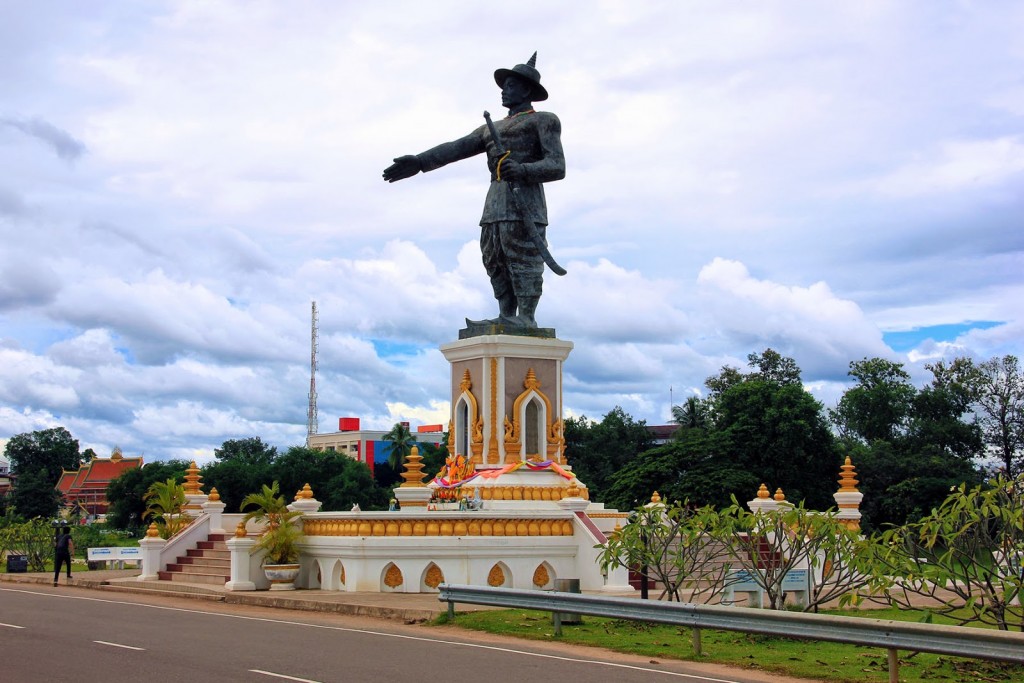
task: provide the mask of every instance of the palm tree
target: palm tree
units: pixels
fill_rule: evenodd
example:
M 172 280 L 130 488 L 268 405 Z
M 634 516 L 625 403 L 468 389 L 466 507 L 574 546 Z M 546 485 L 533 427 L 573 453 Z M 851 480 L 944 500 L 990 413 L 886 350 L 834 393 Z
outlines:
M 397 473 L 405 459 L 411 452 L 412 447 L 416 445 L 416 441 L 412 434 L 410 429 L 407 424 L 399 422 L 395 424 L 391 430 L 383 437 L 384 440 L 390 441 L 392 445 L 388 460 L 389 466 Z
M 189 524 L 182 511 L 187 501 L 184 488 L 175 478 L 171 477 L 164 482 L 154 482 L 149 488 L 143 499 L 149 503 L 143 519 L 152 519 L 157 521 L 161 537 L 167 539 Z
M 672 406 L 672 411 L 673 421 L 678 424 L 683 429 L 703 428 L 707 427 L 708 419 L 707 408 L 703 401 L 695 396 L 689 396 L 682 406 Z

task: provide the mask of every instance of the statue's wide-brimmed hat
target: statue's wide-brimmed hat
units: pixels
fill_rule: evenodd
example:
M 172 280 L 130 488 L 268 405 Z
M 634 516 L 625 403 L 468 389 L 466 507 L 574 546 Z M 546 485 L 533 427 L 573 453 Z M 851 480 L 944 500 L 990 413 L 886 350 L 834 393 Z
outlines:
M 531 94 L 531 101 L 542 101 L 548 99 L 548 94 L 546 90 L 540 83 L 540 72 L 535 67 L 537 54 L 535 51 L 526 64 L 519 64 L 511 69 L 499 69 L 495 71 L 494 76 L 496 82 L 499 87 L 503 87 L 506 79 L 510 76 L 516 76 L 525 80 L 530 83 L 532 89 Z

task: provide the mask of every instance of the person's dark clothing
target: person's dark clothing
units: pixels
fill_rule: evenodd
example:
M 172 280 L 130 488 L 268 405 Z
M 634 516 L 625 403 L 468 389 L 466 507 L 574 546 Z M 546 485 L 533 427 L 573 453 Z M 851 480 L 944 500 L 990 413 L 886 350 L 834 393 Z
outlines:
M 62 566 L 66 564 L 66 575 L 69 580 L 72 578 L 71 569 L 71 560 L 73 549 L 73 541 L 69 532 L 59 534 L 55 542 L 54 581 L 54 585 L 57 585 L 58 580 Z

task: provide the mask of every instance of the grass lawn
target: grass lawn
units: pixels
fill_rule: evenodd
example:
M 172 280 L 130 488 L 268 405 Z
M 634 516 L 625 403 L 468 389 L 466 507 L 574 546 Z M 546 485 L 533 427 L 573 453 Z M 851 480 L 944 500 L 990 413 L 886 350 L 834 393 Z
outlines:
M 776 637 L 719 631 L 702 630 L 702 656 L 693 655 L 691 629 L 595 617 L 584 617 L 582 625 L 563 625 L 562 642 L 591 646 L 657 659 L 673 659 L 719 663 L 774 672 L 813 680 L 858 683 L 888 681 L 887 655 L 885 650 L 817 641 L 802 641 Z M 1024 667 L 922 653 L 917 654 L 900 650 L 900 680 L 909 683 L 944 681 L 955 683 L 1021 683 L 1024 679 Z M 453 623 L 458 627 L 530 639 L 554 639 L 550 613 L 522 610 L 495 610 L 458 614 Z M 829 612 L 835 614 L 907 621 L 920 621 L 924 613 L 885 609 Z M 448 623 L 445 616 L 437 623 Z

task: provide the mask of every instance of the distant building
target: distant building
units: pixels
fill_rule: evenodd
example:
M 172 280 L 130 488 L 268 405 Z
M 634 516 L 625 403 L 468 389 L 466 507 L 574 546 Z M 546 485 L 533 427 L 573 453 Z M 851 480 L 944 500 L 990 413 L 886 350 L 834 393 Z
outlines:
M 11 490 L 13 483 L 13 477 L 10 470 L 10 463 L 0 455 L 0 496 L 6 495 Z
M 106 496 L 107 485 L 128 470 L 141 467 L 143 463 L 143 457 L 125 458 L 119 448 L 115 448 L 109 459 L 95 458 L 84 464 L 77 470 L 72 471 L 64 470 L 55 488 L 64 496 L 66 506 L 71 509 L 78 508 L 87 516 L 94 518 L 107 513 L 108 503 Z
M 654 445 L 662 445 L 671 441 L 672 436 L 679 428 L 678 424 L 670 425 L 648 425 L 646 428 L 653 441 Z
M 338 452 L 358 461 L 366 463 L 372 472 L 375 464 L 387 462 L 391 453 L 392 443 L 382 438 L 391 430 L 361 430 L 360 419 L 352 417 L 341 417 L 339 421 L 339 431 L 312 435 L 308 440 L 309 447 L 317 450 Z M 444 425 L 420 425 L 412 434 L 417 443 L 441 444 L 444 439 Z

